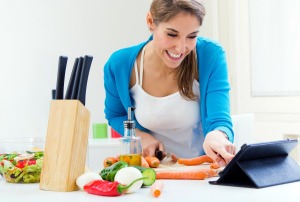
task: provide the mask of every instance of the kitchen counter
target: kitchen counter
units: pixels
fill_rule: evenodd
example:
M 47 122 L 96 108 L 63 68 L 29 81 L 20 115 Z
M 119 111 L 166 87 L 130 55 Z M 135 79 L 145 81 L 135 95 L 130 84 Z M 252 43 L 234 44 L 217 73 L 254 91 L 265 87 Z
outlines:
M 150 193 L 150 188 L 142 188 L 135 193 L 127 194 L 117 197 L 105 197 L 89 194 L 83 191 L 65 192 L 60 192 L 44 191 L 39 189 L 39 184 L 16 184 L 6 183 L 0 176 L 0 191 L 1 201 L 14 202 L 26 201 L 35 202 L 88 202 L 111 201 L 115 202 L 120 201 L 128 201 L 132 202 L 141 201 L 143 202 L 152 201 L 174 202 L 179 201 L 194 202 L 208 201 L 215 202 L 219 201 L 226 202 L 233 202 L 237 201 L 250 202 L 258 202 L 262 201 L 277 202 L 281 201 L 284 202 L 300 202 L 300 182 L 291 183 L 282 185 L 259 189 L 232 187 L 227 186 L 211 185 L 207 182 L 210 180 L 214 180 L 217 178 L 211 178 L 207 180 L 164 180 L 164 190 L 159 198 L 152 197 Z

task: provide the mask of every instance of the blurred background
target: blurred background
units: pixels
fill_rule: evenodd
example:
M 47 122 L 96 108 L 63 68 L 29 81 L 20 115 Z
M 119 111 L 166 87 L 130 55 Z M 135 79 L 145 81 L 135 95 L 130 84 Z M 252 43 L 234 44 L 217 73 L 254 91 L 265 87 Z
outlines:
M 112 52 L 118 49 L 136 44 L 146 40 L 150 35 L 145 20 L 151 0 L 119 0 L 109 1 L 87 0 L 54 0 L 50 1 L 32 0 L 23 1 L 19 0 L 0 0 L 0 96 L 0 137 L 46 137 L 52 89 L 55 89 L 58 65 L 58 59 L 60 55 L 69 56 L 65 80 L 65 90 L 67 85 L 75 58 L 80 56 L 89 55 L 94 56 L 89 76 L 87 91 L 86 106 L 91 113 L 91 123 L 105 123 L 104 108 L 103 67 Z M 203 0 L 207 13 L 199 35 L 211 38 L 219 42 L 226 49 L 231 87 L 231 115 L 250 113 L 255 114 L 254 135 L 256 141 L 265 141 L 282 139 L 285 134 L 300 134 L 300 62 L 299 58 L 300 54 L 300 0 Z

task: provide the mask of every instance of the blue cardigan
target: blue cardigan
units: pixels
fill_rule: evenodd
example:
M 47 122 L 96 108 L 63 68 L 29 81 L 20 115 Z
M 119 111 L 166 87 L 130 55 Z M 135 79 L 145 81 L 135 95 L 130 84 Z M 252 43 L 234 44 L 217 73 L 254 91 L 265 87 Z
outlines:
M 222 130 L 227 134 L 230 141 L 233 142 L 234 136 L 232 128 L 232 124 L 230 114 L 230 106 L 229 93 L 230 87 L 228 79 L 228 73 L 226 60 L 224 51 L 220 45 L 206 38 L 198 37 L 196 47 L 198 64 L 200 89 L 200 103 L 201 117 L 204 135 L 213 130 Z M 129 86 L 132 69 L 137 56 L 140 51 L 147 42 L 153 38 L 151 36 L 148 41 L 142 43 L 131 47 L 119 50 L 113 53 L 105 65 L 104 70 L 105 104 L 104 112 L 110 126 L 122 135 L 124 134 L 123 121 L 127 119 L 127 110 L 129 106 L 132 106 L 133 100 L 129 91 Z M 143 128 L 136 120 L 136 127 L 144 131 L 148 129 Z

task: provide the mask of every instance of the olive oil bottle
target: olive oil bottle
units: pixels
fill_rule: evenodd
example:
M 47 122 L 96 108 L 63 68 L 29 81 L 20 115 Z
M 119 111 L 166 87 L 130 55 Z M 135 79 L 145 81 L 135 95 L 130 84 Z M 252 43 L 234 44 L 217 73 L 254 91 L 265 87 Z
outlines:
M 142 162 L 142 150 L 141 141 L 140 137 L 137 137 L 135 133 L 135 123 L 133 119 L 132 120 L 133 114 L 133 110 L 134 112 L 135 107 L 128 107 L 128 120 L 124 121 L 124 137 L 120 139 L 121 143 L 121 149 L 120 160 L 126 162 L 130 165 L 136 165 L 141 166 Z

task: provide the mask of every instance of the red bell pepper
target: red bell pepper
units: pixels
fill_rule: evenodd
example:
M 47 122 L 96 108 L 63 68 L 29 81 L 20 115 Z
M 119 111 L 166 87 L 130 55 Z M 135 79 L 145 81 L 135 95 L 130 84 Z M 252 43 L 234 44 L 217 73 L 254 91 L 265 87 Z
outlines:
M 145 177 L 143 177 L 135 180 L 128 185 L 123 185 L 118 182 L 117 181 L 113 182 L 102 180 L 95 180 L 89 183 L 84 186 L 84 190 L 89 193 L 92 194 L 104 196 L 119 196 L 126 192 L 135 182 L 145 179 Z

